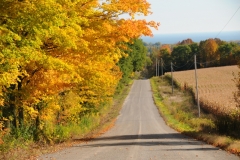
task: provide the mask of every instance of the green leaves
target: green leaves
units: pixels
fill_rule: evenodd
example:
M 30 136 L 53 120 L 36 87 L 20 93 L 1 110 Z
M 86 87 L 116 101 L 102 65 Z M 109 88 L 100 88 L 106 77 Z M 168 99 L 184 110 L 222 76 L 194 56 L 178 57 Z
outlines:
M 119 83 L 118 88 L 122 85 L 125 84 L 125 85 L 128 84 L 129 81 L 132 77 L 133 79 L 133 72 L 137 71 L 141 71 L 146 63 L 146 56 L 147 52 L 146 48 L 143 44 L 142 40 L 138 39 L 135 39 L 131 42 L 133 43 L 127 43 L 128 48 L 125 51 L 126 55 L 119 60 L 118 65 L 119 66 L 122 73 L 122 77 Z
M 124 54 L 123 48 L 129 47 L 131 51 L 126 51 L 129 55 L 129 59 L 122 59 L 121 63 L 124 65 L 125 71 L 130 64 L 132 68 L 127 72 L 126 76 L 130 76 L 133 71 L 141 70 L 145 61 L 146 50 L 143 46 L 141 40 L 135 40 L 133 45 L 127 42 L 142 35 L 151 35 L 150 26 L 157 27 L 155 23 L 149 23 L 144 20 L 121 19 L 117 16 L 124 13 L 128 13 L 132 15 L 140 13 L 144 14 L 148 14 L 149 4 L 145 1 L 133 0 L 135 1 L 110 1 L 103 5 L 96 0 L 26 0 L 22 1 L 8 0 L 2 0 L 0 6 L 0 100 L 0 104 L 4 109 L 0 111 L 5 116 L 11 116 L 14 127 L 25 124 L 35 124 L 37 129 L 42 130 L 47 123 L 54 125 L 60 121 L 55 115 L 63 115 L 76 122 L 83 111 L 84 105 L 90 105 L 97 108 L 101 102 L 110 101 L 115 91 L 117 85 L 122 75 L 120 68 L 116 65 Z M 75 97 L 73 101 L 70 96 Z M 69 102 L 62 102 L 63 99 Z

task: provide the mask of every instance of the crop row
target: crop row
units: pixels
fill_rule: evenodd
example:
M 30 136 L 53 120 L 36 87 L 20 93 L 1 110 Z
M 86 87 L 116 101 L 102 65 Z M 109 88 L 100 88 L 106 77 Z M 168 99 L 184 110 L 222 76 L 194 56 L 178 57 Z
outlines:
M 238 66 L 227 66 L 223 67 L 219 67 L 199 69 L 197 71 L 198 87 L 198 91 L 201 108 L 209 112 L 211 112 L 217 115 L 227 115 L 238 112 L 237 104 L 234 99 L 234 94 L 237 90 L 236 83 L 235 85 L 233 73 L 237 74 L 238 70 Z M 196 85 L 195 70 L 189 70 L 187 71 L 173 72 L 173 78 L 183 90 L 187 88 L 192 90 L 196 96 Z M 167 73 L 169 77 L 171 73 Z

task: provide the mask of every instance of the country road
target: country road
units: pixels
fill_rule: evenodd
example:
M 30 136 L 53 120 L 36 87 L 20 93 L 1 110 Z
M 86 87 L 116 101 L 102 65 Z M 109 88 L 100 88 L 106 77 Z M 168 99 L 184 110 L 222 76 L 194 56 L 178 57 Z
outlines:
M 159 114 L 157 109 L 153 102 L 151 89 L 149 80 L 136 80 L 133 85 L 129 94 L 125 101 L 114 127 L 101 136 L 87 143 L 82 143 L 52 154 L 44 155 L 38 158 L 43 160 L 47 159 L 66 160 L 156 160 L 177 160 L 181 159 L 186 160 L 200 159 L 203 160 L 239 160 L 240 158 L 205 143 L 186 136 L 179 133 L 167 126 Z

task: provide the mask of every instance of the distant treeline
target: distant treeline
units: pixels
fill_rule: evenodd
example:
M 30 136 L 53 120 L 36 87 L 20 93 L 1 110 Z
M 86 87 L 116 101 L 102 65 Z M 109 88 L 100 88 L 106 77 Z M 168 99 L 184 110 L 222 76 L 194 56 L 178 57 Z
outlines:
M 148 65 L 149 76 L 155 75 L 156 67 L 156 59 L 160 61 L 162 58 L 164 66 L 163 70 L 166 72 L 171 71 L 171 61 L 175 71 L 179 71 L 186 70 L 194 68 L 194 57 L 195 53 L 197 57 L 197 67 L 200 68 L 214 67 L 219 66 L 236 65 L 240 58 L 240 44 L 237 42 L 229 42 L 223 41 L 217 38 L 214 39 L 209 39 L 199 42 L 201 43 L 196 43 L 189 39 L 184 40 L 176 44 L 172 45 L 166 44 L 162 44 L 159 42 L 154 44 L 150 43 L 143 43 L 148 49 L 148 54 L 152 61 L 153 61 L 153 65 Z

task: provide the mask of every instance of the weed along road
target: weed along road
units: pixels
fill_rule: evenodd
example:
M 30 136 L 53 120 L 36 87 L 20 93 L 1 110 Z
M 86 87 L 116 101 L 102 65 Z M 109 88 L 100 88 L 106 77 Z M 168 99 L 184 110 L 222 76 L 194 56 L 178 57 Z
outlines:
M 183 135 L 179 133 L 167 126 L 159 114 L 157 109 L 154 104 L 149 80 L 136 80 L 133 85 L 129 94 L 125 101 L 114 127 L 101 136 L 86 143 L 78 144 L 61 151 L 52 154 L 44 155 L 38 158 L 39 159 L 73 160 L 151 160 L 172 160 L 176 159 L 191 160 L 195 159 L 208 160 L 239 160 L 240 158 L 205 143 Z

